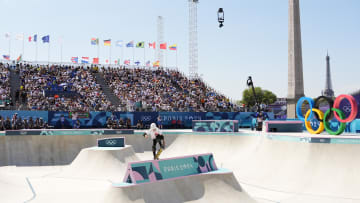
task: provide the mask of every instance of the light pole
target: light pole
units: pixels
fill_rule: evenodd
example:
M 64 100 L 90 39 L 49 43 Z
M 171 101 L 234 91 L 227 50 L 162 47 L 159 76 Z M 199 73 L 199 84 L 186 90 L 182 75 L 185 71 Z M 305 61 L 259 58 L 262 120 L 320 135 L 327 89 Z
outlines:
M 220 23 L 219 27 L 222 28 L 223 27 L 224 17 L 224 13 L 223 8 L 219 8 L 217 15 L 218 13 L 218 22 Z

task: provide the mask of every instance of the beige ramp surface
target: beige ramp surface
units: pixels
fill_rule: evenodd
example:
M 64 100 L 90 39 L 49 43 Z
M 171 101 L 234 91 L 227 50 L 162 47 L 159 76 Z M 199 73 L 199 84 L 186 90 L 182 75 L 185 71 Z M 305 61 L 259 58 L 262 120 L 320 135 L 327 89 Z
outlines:
M 29 181 L 34 189 L 35 196 L 31 202 L 104 202 L 108 203 L 125 202 L 167 203 L 172 202 L 176 203 L 187 202 L 255 202 L 241 187 L 231 172 L 227 173 L 210 173 L 197 176 L 193 176 L 147 184 L 135 185 L 128 187 L 115 187 L 111 185 L 115 182 L 122 182 L 125 173 L 127 162 L 139 160 L 130 145 L 123 148 L 101 148 L 95 147 L 83 149 L 72 163 L 68 166 L 61 167 L 61 172 L 34 177 L 30 177 Z
M 81 151 L 72 163 L 68 166 L 64 167 L 63 172 L 53 175 L 59 177 L 86 178 L 107 180 L 114 181 L 118 182 L 123 180 L 126 171 L 127 163 L 134 161 L 139 161 L 139 159 L 136 155 L 131 145 L 127 145 L 123 148 L 109 148 L 111 147 L 104 148 L 96 147 L 86 148 Z
M 106 197 L 103 202 L 112 203 L 122 202 L 123 203 L 181 203 L 185 202 L 202 203 L 214 203 L 225 202 L 229 203 L 250 202 L 256 202 L 243 190 L 234 177 L 233 173 L 221 174 L 210 173 L 201 175 L 190 176 L 174 180 L 162 181 L 149 184 L 136 185 L 128 187 L 111 187 L 104 197 Z
M 162 157 L 169 157 L 181 155 L 212 152 L 218 166 L 232 170 L 240 184 L 248 191 L 250 195 L 258 199 L 269 200 L 277 202 L 360 202 L 360 173 L 358 173 L 360 164 L 360 157 L 356 155 L 360 154 L 360 145 L 346 144 L 326 144 L 291 142 L 270 140 L 264 136 L 237 136 L 215 135 L 182 135 L 177 138 L 171 146 L 163 152 Z
M 0 170 L 0 202 L 2 203 L 9 202 L 22 202 L 26 200 L 32 199 L 33 195 L 31 191 L 31 189 L 28 184 L 25 177 L 20 177 L 3 173 Z

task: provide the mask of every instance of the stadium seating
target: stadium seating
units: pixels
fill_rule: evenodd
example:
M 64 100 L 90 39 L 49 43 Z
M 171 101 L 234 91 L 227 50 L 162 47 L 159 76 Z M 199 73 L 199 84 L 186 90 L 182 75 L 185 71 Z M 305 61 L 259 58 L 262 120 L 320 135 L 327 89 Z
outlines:
M 25 91 L 27 95 L 27 108 L 31 110 L 69 111 L 104 111 L 111 110 L 111 104 L 102 92 L 100 86 L 96 82 L 90 70 L 84 67 L 79 66 L 57 65 L 35 65 L 37 66 L 29 65 L 20 65 L 20 75 L 22 82 L 22 91 Z
M 233 106 L 225 96 L 217 93 L 207 86 L 200 79 L 190 80 L 178 71 L 174 70 L 159 68 L 155 69 L 143 68 L 130 68 L 122 67 L 120 68 L 100 68 L 104 75 L 105 79 L 118 97 L 122 101 L 121 108 L 122 111 L 193 111 L 201 112 L 210 111 L 231 111 Z
M 108 68 L 102 67 L 96 67 L 120 102 L 120 106 L 114 106 L 103 92 L 101 87 L 94 75 L 94 68 L 81 66 L 65 65 L 53 65 L 27 64 L 25 63 L 16 65 L 16 70 L 19 74 L 20 82 L 20 95 L 25 95 L 23 100 L 24 105 L 22 110 L 72 111 L 79 111 L 83 112 L 92 111 L 171 111 L 181 112 L 232 111 L 237 107 L 231 103 L 226 97 L 216 92 L 199 79 L 191 80 L 177 70 L 160 68 L 146 68 L 112 67 Z M 10 98 L 9 69 L 7 65 L 0 64 L 0 100 L 6 100 Z
M 10 73 L 8 65 L 0 63 L 0 106 L 1 108 L 7 106 L 5 105 L 10 103 L 10 82 Z

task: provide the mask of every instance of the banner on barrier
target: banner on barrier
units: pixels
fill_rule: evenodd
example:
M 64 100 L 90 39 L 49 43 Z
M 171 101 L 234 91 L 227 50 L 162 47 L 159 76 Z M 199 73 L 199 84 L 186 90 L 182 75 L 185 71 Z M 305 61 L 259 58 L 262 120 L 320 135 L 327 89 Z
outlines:
M 105 135 L 103 134 L 109 135 L 128 134 L 134 134 L 134 130 L 111 130 L 103 129 L 95 130 L 97 129 L 89 130 L 85 129 L 67 130 L 51 130 L 45 129 L 43 130 L 13 130 L 7 131 L 6 130 L 5 135 L 13 136 L 20 135 Z
M 153 160 L 137 162 L 133 162 L 128 164 L 127 171 L 124 178 L 124 182 L 128 183 L 139 184 L 153 182 L 161 181 L 162 180 L 178 178 L 186 176 L 199 174 L 218 170 L 214 160 L 213 154 L 209 153 L 208 154 L 204 154 L 173 158 L 158 160 Z
M 136 125 L 141 120 L 145 126 L 157 122 L 158 117 L 160 117 L 163 128 L 192 128 L 192 120 L 237 120 L 239 127 L 251 127 L 253 118 L 256 118 L 256 113 L 252 112 L 95 112 L 91 111 L 83 115 L 78 115 L 78 119 L 82 128 L 105 128 L 107 119 L 113 114 L 117 120 L 122 119 L 130 119 L 132 127 Z M 73 123 L 72 118 L 69 112 L 51 111 L 1 111 L 0 115 L 6 118 L 7 117 L 11 118 L 12 114 L 18 113 L 21 118 L 27 118 L 31 117 L 36 118 L 41 117 L 51 126 L 57 129 L 64 127 L 65 128 L 72 128 Z M 274 115 L 270 112 L 266 112 L 266 114 L 269 119 L 273 119 Z
M 238 132 L 238 121 L 236 120 L 194 120 L 192 123 L 192 128 L 194 132 Z

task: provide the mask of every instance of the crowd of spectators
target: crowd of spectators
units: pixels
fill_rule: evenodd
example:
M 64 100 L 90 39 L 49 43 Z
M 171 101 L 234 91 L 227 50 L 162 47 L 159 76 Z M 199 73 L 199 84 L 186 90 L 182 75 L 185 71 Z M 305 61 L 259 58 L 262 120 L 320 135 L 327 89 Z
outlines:
M 9 65 L 0 63 L 0 104 L 1 106 L 5 106 L 6 103 L 10 103 L 8 102 L 11 101 L 10 94 L 10 76 Z
M 34 66 L 29 64 L 22 65 L 17 66 L 21 80 L 20 94 L 25 91 L 27 98 L 27 109 L 34 110 L 66 111 L 106 111 L 113 110 L 111 104 L 103 93 L 99 84 L 97 84 L 94 76 L 91 70 L 85 67 L 80 66 L 58 65 L 38 65 Z
M 118 119 L 113 115 L 109 117 L 108 118 L 106 122 L 106 127 L 110 129 L 131 129 L 132 127 L 130 118 L 126 118 L 124 119 L 122 118 Z M 142 121 L 138 121 L 137 126 L 135 126 L 139 129 L 142 129 L 143 127 Z
M 30 129 L 41 129 L 48 128 L 48 126 L 47 122 L 42 119 L 44 118 L 36 117 L 22 118 L 16 113 L 12 116 L 11 120 L 10 117 L 6 117 L 6 120 L 4 117 L 0 116 L 0 131 L 7 130 L 11 130 Z
M 230 102 L 229 99 L 215 91 L 207 85 L 200 79 L 190 79 L 176 69 L 152 68 L 105 67 L 97 68 L 83 66 L 61 65 L 43 65 L 35 64 L 18 64 L 14 67 L 20 78 L 20 89 L 15 94 L 16 102 L 23 105 L 21 110 L 37 110 L 60 111 L 82 112 L 95 111 L 155 111 L 198 112 L 217 111 L 222 112 L 237 111 L 238 107 Z M 11 100 L 10 95 L 10 83 L 9 85 L 10 68 L 4 64 L 0 64 L 0 101 L 5 100 Z M 114 94 L 120 100 L 120 105 L 114 106 L 109 100 L 103 92 L 100 85 L 96 82 L 94 70 L 101 72 L 105 80 Z
M 217 93 L 200 80 L 198 79 L 190 80 L 177 70 L 173 70 L 158 68 L 159 69 L 130 68 L 122 67 L 120 68 L 101 68 L 105 78 L 115 95 L 120 99 L 121 103 L 117 110 L 124 111 L 195 111 L 199 112 L 212 111 L 233 111 L 234 105 L 224 96 Z

